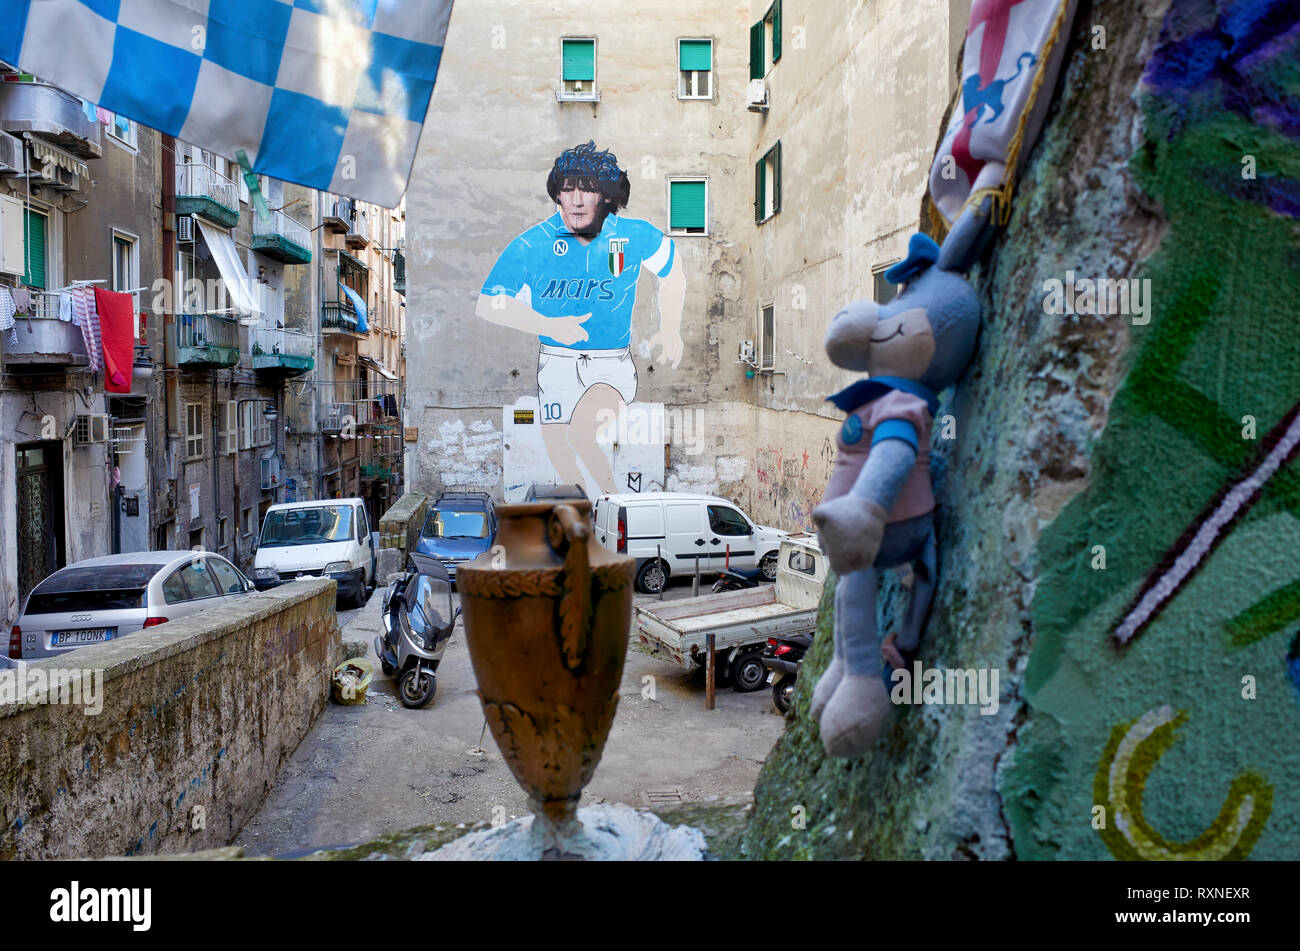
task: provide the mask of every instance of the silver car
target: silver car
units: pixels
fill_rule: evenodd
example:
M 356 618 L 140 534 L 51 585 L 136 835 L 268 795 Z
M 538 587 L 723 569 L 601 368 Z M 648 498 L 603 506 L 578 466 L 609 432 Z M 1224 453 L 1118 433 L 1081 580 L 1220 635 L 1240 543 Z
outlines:
M 232 598 L 243 598 L 256 590 L 251 582 L 230 562 L 219 554 L 186 550 L 125 553 L 84 560 L 58 570 L 39 583 L 28 596 L 10 638 L 9 659 L 23 661 L 56 656 L 85 645 L 106 642 L 177 618 L 197 613 Z

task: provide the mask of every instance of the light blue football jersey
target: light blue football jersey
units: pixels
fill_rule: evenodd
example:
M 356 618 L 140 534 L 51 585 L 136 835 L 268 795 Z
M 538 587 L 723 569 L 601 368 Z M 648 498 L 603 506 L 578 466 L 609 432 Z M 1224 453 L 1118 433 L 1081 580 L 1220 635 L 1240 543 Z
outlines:
M 483 285 L 482 294 L 517 296 L 525 286 L 529 288 L 532 309 L 546 317 L 593 315 L 582 325 L 589 339 L 570 346 L 542 335 L 542 344 L 573 349 L 617 349 L 629 347 L 637 281 L 643 264 L 650 266 L 659 278 L 666 276 L 673 266 L 676 245 L 658 228 L 646 220 L 608 215 L 597 237 L 585 246 L 569 231 L 559 212 L 515 238 L 503 251 Z

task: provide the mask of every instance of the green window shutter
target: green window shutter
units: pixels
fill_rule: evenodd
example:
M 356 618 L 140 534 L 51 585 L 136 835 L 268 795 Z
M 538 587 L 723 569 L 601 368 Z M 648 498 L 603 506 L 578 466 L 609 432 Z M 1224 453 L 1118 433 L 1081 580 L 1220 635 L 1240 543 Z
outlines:
M 23 283 L 29 286 L 43 288 L 47 288 L 46 258 L 47 236 L 47 219 L 45 215 L 27 210 L 25 216 L 26 267 L 23 278 Z
M 774 64 L 781 59 L 781 35 L 782 17 L 781 4 L 782 0 L 775 0 L 771 9 L 773 22 L 772 59 Z
M 757 224 L 763 222 L 763 213 L 765 205 L 765 159 L 760 159 L 755 166 L 755 220 Z
M 711 70 L 712 50 L 712 42 L 708 40 L 682 40 L 679 45 L 679 70 L 707 71 Z
M 706 196 L 706 183 L 702 181 L 675 181 L 670 184 L 670 230 L 676 231 L 694 228 L 705 229 L 707 221 Z
M 750 79 L 761 79 L 765 74 L 765 32 L 764 21 L 760 21 L 751 27 L 750 44 Z
M 781 142 L 777 141 L 773 151 L 774 177 L 773 213 L 775 214 L 781 211 L 781 197 L 782 193 L 781 178 L 781 155 Z
M 562 49 L 563 61 L 563 81 L 594 81 L 595 61 L 594 40 L 564 40 Z

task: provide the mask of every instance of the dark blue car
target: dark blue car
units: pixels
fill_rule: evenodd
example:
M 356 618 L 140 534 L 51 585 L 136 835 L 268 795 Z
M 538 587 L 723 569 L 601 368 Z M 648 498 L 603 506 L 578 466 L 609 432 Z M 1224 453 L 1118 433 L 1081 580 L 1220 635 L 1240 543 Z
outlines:
M 417 552 L 437 558 L 445 567 L 450 578 L 454 582 L 458 564 L 490 550 L 494 542 L 497 526 L 494 506 L 489 494 L 481 492 L 464 492 L 460 493 L 442 493 L 429 509 L 417 546 Z

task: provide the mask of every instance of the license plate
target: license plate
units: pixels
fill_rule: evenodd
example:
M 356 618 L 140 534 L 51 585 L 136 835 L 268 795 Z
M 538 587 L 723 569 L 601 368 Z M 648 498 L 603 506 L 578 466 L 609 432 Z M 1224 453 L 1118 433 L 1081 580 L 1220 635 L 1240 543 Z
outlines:
M 109 629 L 90 629 L 86 630 L 54 632 L 52 646 L 78 646 L 93 643 L 103 642 L 111 639 L 111 633 Z

